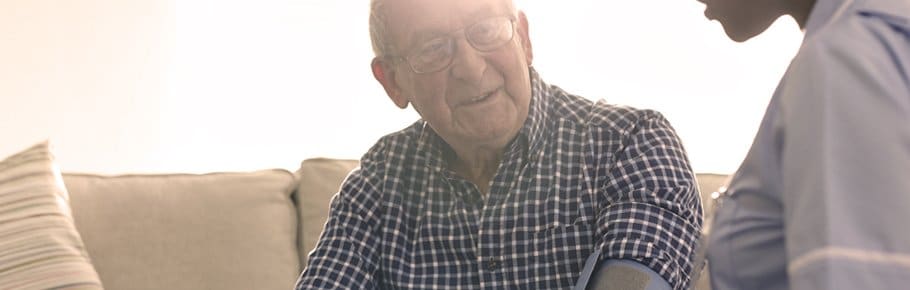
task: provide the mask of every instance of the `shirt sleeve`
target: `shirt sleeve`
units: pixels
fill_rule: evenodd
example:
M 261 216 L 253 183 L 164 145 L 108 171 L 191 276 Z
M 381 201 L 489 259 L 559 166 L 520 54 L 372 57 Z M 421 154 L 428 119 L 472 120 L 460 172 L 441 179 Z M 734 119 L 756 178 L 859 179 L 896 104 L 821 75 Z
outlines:
M 910 87 L 907 82 L 910 57 L 910 34 L 871 18 L 866 18 L 863 22 L 851 23 L 852 27 L 844 27 L 829 40 L 806 44 L 791 66 L 791 76 L 782 92 L 785 125 L 783 133 L 781 161 L 783 181 L 784 221 L 785 238 L 788 260 L 787 268 L 791 289 L 906 289 L 910 270 L 910 234 L 907 223 L 910 219 L 910 107 Z M 854 33 L 853 28 L 859 28 L 863 33 Z
M 375 264 L 377 252 L 378 239 L 375 225 L 379 224 L 376 199 L 379 195 L 363 169 L 357 169 L 349 175 L 343 183 L 340 191 L 332 200 L 328 219 L 322 234 L 314 250 L 309 254 L 307 267 L 298 278 L 295 289 L 376 289 L 377 281 L 375 275 L 377 268 Z
M 635 261 L 655 271 L 675 289 L 684 289 L 688 287 L 694 256 L 694 249 L 702 224 L 702 209 L 694 175 L 683 147 L 673 128 L 663 116 L 653 111 L 642 111 L 640 118 L 629 131 L 620 152 L 611 153 L 612 159 L 605 171 L 605 180 L 601 192 L 604 202 L 597 221 L 598 235 L 602 237 L 603 252 L 601 260 L 618 259 Z

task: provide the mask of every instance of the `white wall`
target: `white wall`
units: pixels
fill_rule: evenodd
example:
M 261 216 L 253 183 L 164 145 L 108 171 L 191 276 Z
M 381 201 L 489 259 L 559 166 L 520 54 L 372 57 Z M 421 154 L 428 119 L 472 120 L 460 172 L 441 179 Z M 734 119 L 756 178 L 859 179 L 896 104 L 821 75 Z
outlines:
M 371 55 L 367 26 L 368 1 L 292 0 L 168 0 L 92 0 L 70 1 L 40 0 L 0 0 L 0 157 L 50 137 L 63 170 L 106 173 L 187 171 L 191 172 L 250 170 L 278 167 L 294 170 L 302 159 L 315 156 L 358 158 L 376 139 L 417 119 L 415 113 L 395 109 L 372 78 L 368 67 Z M 671 120 L 683 138 L 696 171 L 730 172 L 735 169 L 748 147 L 773 88 L 796 49 L 801 36 L 791 19 L 778 22 L 769 33 L 742 45 L 727 41 L 719 25 L 702 19 L 703 6 L 695 1 L 661 0 L 614 2 L 590 0 L 524 1 L 535 51 L 535 65 L 545 80 L 587 97 L 660 110 Z

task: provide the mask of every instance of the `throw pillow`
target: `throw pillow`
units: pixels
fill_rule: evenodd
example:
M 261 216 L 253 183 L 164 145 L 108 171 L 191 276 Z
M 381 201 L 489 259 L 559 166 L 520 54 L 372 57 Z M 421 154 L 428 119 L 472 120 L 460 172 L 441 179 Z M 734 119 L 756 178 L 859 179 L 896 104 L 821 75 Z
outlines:
M 47 143 L 42 142 L 26 150 L 0 161 L 0 289 L 102 289 L 99 277 L 92 265 L 79 234 L 75 228 L 68 202 L 68 194 Z

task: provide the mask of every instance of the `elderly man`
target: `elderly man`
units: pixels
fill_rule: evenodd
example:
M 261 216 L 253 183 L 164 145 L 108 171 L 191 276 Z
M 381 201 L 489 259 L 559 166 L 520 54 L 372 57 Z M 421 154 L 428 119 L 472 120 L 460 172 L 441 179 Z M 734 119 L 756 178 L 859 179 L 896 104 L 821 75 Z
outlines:
M 373 0 L 370 23 L 375 55 L 372 72 L 396 106 L 406 108 L 410 103 L 423 119 L 409 127 L 383 138 L 361 159 L 361 167 L 350 174 L 332 202 L 329 218 L 318 244 L 297 283 L 297 289 L 335 288 L 402 289 L 566 289 L 578 284 L 582 290 L 589 276 L 594 287 L 604 284 L 635 289 L 687 288 L 692 270 L 693 247 L 701 227 L 701 207 L 694 177 L 681 144 L 670 124 L 657 112 L 591 102 L 543 82 L 531 65 L 533 58 L 527 18 L 508 0 Z

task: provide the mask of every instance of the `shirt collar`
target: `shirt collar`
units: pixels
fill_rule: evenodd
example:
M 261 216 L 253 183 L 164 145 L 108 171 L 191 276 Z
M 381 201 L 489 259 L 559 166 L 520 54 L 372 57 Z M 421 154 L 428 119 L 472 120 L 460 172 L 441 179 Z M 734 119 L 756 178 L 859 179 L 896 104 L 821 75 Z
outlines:
M 545 123 L 549 113 L 547 109 L 551 93 L 548 85 L 542 81 L 534 68 L 529 68 L 531 87 L 531 98 L 527 117 L 516 138 L 506 145 L 504 156 L 512 155 L 514 150 L 521 150 L 527 160 L 532 156 L 537 156 L 543 143 L 546 129 Z M 435 170 L 442 171 L 448 167 L 448 161 L 455 157 L 455 152 L 432 128 L 426 121 L 421 120 L 419 124 L 418 152 L 425 158 L 427 167 Z
M 859 13 L 881 17 L 893 25 L 905 27 L 910 27 L 910 2 L 903 0 L 817 0 L 815 5 L 810 13 L 806 27 L 806 38 L 810 37 L 816 32 L 824 28 L 827 24 L 843 15 L 855 11 Z
M 553 93 L 545 82 L 543 82 L 534 68 L 530 68 L 530 73 L 532 96 L 528 113 L 528 117 L 519 133 L 520 135 L 524 137 L 527 145 L 527 156 L 536 156 L 542 146 L 545 139 L 547 128 L 546 124 L 549 119 L 549 109 L 550 99 Z

